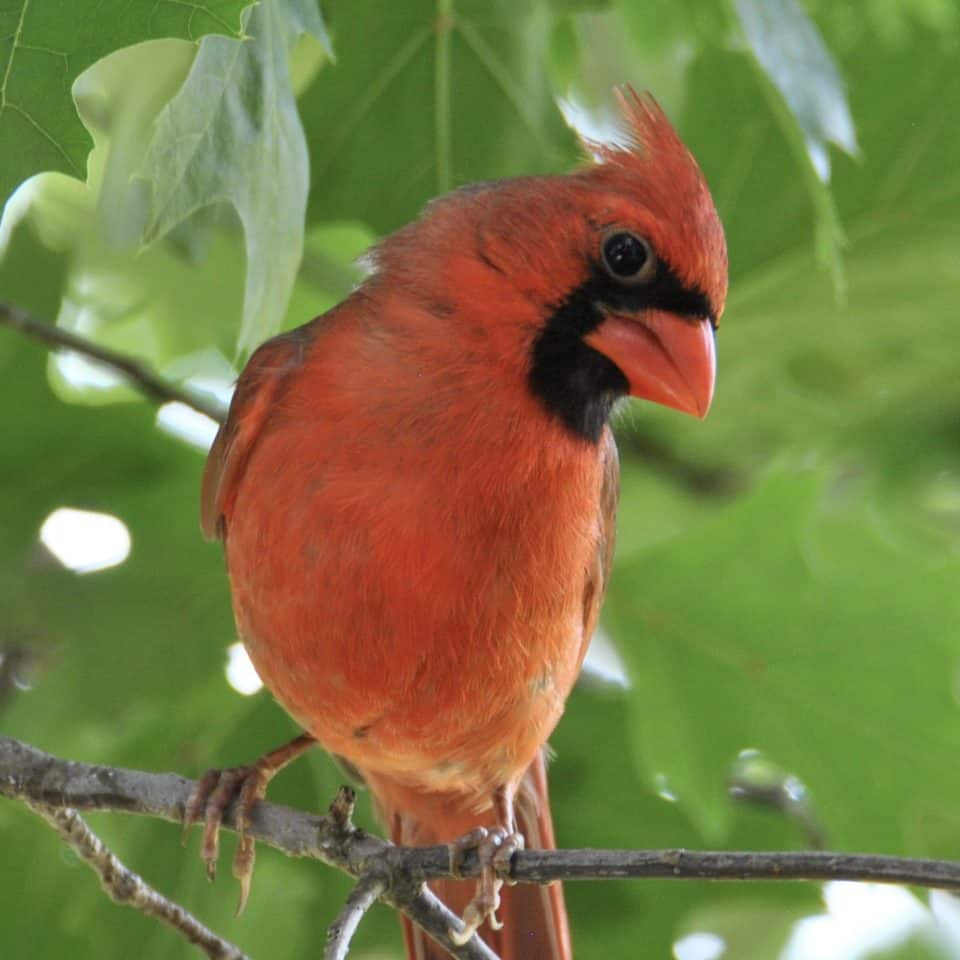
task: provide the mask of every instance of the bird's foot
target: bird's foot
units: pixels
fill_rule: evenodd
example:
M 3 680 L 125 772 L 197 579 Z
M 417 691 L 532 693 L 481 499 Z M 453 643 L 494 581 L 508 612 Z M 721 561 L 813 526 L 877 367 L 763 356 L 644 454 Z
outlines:
M 451 937 L 457 945 L 464 945 L 482 925 L 485 921 L 489 921 L 491 928 L 497 930 L 503 927 L 495 914 L 500 904 L 500 889 L 505 881 L 509 882 L 512 856 L 525 847 L 523 834 L 500 827 L 490 829 L 479 827 L 450 844 L 450 865 L 452 874 L 459 874 L 466 854 L 475 850 L 480 862 L 480 874 L 476 893 L 464 911 L 462 919 L 464 926 L 463 931 L 451 931 Z
M 238 834 L 238 840 L 232 867 L 233 874 L 240 883 L 240 895 L 236 916 L 240 915 L 245 908 L 249 895 L 255 859 L 255 841 L 249 834 L 251 812 L 256 803 L 264 797 L 269 783 L 280 770 L 315 743 L 315 739 L 306 733 L 287 744 L 265 755 L 250 765 L 207 771 L 198 782 L 185 807 L 183 821 L 183 839 L 185 843 L 191 827 L 202 820 L 204 825 L 201 850 L 208 878 L 214 880 L 219 856 L 219 841 L 220 827 L 229 808 L 235 803 L 235 821 Z

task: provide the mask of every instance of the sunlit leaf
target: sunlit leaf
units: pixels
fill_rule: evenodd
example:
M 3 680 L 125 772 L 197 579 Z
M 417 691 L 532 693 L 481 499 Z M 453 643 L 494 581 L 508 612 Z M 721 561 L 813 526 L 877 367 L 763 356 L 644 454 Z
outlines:
M 830 168 L 827 144 L 832 143 L 851 154 L 857 154 L 856 136 L 842 79 L 822 37 L 797 0 L 735 0 L 734 4 L 751 51 L 766 74 L 782 96 L 802 129 L 811 161 L 821 180 L 829 180 Z
M 153 38 L 174 36 L 196 41 L 206 34 L 240 35 L 240 12 L 251 0 L 199 0 L 187 4 L 162 0 L 146 7 L 121 0 L 79 0 L 55 5 L 19 0 L 8 0 L 0 9 L 0 179 L 0 204 L 4 203 L 13 189 L 26 178 L 43 170 L 60 171 L 83 179 L 90 143 L 70 98 L 72 82 L 84 69 L 113 50 Z
M 208 204 L 222 200 L 234 206 L 244 228 L 247 267 L 242 322 L 238 339 L 239 350 L 247 352 L 280 327 L 301 258 L 308 171 L 307 149 L 290 82 L 287 54 L 300 33 L 309 32 L 323 42 L 327 35 L 313 0 L 264 0 L 245 16 L 245 28 L 251 39 L 241 42 L 215 37 L 205 39 L 183 88 L 159 116 L 141 171 L 152 185 L 150 212 L 144 239 L 155 240 Z

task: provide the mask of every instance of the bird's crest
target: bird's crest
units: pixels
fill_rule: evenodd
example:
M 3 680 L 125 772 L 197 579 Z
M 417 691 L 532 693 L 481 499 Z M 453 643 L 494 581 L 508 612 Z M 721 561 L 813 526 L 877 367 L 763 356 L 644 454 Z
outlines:
M 682 141 L 665 113 L 651 94 L 639 94 L 630 84 L 615 89 L 625 127 L 620 143 L 601 143 L 581 136 L 582 144 L 602 164 L 618 167 L 621 173 L 633 173 L 649 181 L 661 180 L 670 182 L 674 189 L 699 192 L 708 190 L 703 176 L 694 158 Z
M 694 157 L 686 147 L 663 110 L 650 94 L 639 95 L 630 84 L 616 89 L 624 124 L 623 137 L 620 143 L 600 143 L 581 136 L 584 146 L 598 162 L 587 171 L 590 181 L 622 191 L 626 190 L 664 222 L 674 224 L 679 232 L 677 247 L 686 248 L 691 277 L 707 288 L 720 310 L 726 294 L 727 255 L 722 227 L 705 179 Z

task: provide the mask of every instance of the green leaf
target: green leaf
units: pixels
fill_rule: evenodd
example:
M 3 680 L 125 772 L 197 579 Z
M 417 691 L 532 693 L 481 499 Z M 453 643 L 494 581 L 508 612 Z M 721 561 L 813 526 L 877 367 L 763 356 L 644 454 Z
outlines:
M 0 375 L 5 401 L 2 407 L 5 463 L 29 464 L 35 476 L 24 486 L 22 472 L 0 471 L 0 496 L 17 496 L 17 510 L 5 513 L 0 549 L 0 604 L 4 610 L 0 650 L 15 640 L 26 643 L 37 659 L 25 688 L 3 703 L 3 730 L 61 755 L 198 776 L 206 767 L 244 762 L 292 737 L 296 728 L 266 693 L 244 698 L 229 687 L 224 674 L 225 648 L 236 640 L 221 549 L 200 540 L 196 512 L 202 456 L 153 429 L 154 413 L 147 405 L 110 408 L 110 412 L 61 403 L 46 387 L 46 350 L 1 332 Z M 348 882 L 320 864 L 292 860 L 261 849 L 250 912 L 239 925 L 232 918 L 237 893 L 227 867 L 233 840 L 225 839 L 222 878 L 215 886 L 207 883 L 194 836 L 185 851 L 173 826 L 115 815 L 99 816 L 92 823 L 116 853 L 169 896 L 186 905 L 253 956 L 276 956 L 277 922 L 289 925 L 282 950 L 307 956 L 347 894 Z M 90 873 L 43 823 L 17 804 L 0 803 L 0 829 L 8 856 L 29 866 L 16 876 L 24 908 L 6 914 L 1 943 L 9 956 L 54 956 L 60 944 L 73 943 L 78 956 L 192 957 L 195 950 L 162 925 L 110 903 Z M 50 511 L 63 505 L 109 511 L 128 525 L 133 543 L 129 560 L 109 570 L 78 576 L 59 567 L 37 542 L 39 527 Z M 332 764 L 319 751 L 276 780 L 271 798 L 319 812 L 327 805 L 341 779 Z M 391 911 L 373 914 L 364 935 L 388 942 L 399 936 Z
M 639 63 L 633 64 L 633 69 L 640 71 L 656 70 L 655 84 L 658 88 L 662 82 L 678 79 L 676 69 L 658 70 L 658 59 L 665 58 L 674 63 L 707 45 L 724 43 L 729 32 L 730 15 L 727 4 L 708 0 L 648 0 L 644 3 L 637 3 L 632 0 L 615 0 L 620 22 L 617 27 L 643 56 Z M 584 82 L 590 83 L 590 77 L 585 77 Z
M 385 5 L 379 0 L 341 0 L 326 5 L 330 26 L 340 56 L 335 69 L 325 70 L 301 100 L 301 111 L 312 138 L 310 218 L 362 219 L 379 231 L 388 231 L 415 217 L 427 199 L 463 183 L 514 174 L 563 169 L 576 159 L 573 139 L 552 99 L 547 70 L 553 21 L 543 6 L 532 1 L 472 0 L 458 3 L 423 0 Z
M 831 183 L 816 180 L 792 109 L 743 45 L 730 5 L 698 0 L 570 4 L 564 2 L 324 3 L 338 45 L 335 65 L 312 36 L 292 52 L 311 157 L 313 196 L 304 258 L 283 324 L 300 323 L 347 294 L 356 276 L 346 264 L 380 231 L 411 218 L 437 189 L 472 179 L 565 168 L 576 154 L 555 110 L 544 67 L 589 108 L 608 101 L 612 82 L 650 87 L 667 108 L 710 180 L 730 242 L 732 293 L 719 335 L 720 377 L 715 407 L 705 424 L 638 404 L 620 422 L 624 468 L 616 578 L 606 613 L 636 682 L 633 691 L 576 690 L 552 742 L 551 795 L 559 841 L 566 846 L 699 847 L 705 834 L 737 849 L 781 849 L 805 844 L 803 824 L 772 809 L 730 803 L 726 794 L 729 765 L 743 748 L 762 748 L 771 773 L 795 774 L 806 787 L 810 811 L 835 846 L 936 856 L 956 854 L 957 559 L 960 542 L 960 418 L 955 357 L 960 195 L 956 5 L 938 0 L 867 0 L 859 5 L 804 0 L 848 93 L 862 156 L 831 150 Z M 0 492 L 8 505 L 0 539 L 0 645 L 25 641 L 35 656 L 30 688 L 5 701 L 3 728 L 68 756 L 196 773 L 210 765 L 245 761 L 291 735 L 290 723 L 265 693 L 242 699 L 223 680 L 224 647 L 235 639 L 220 549 L 200 544 L 195 521 L 201 457 L 157 432 L 145 404 L 94 410 L 60 403 L 47 389 L 44 352 L 0 330 Z M 179 377 L 202 347 L 233 353 L 243 294 L 243 239 L 222 201 L 187 219 L 138 256 L 146 182 L 131 183 L 160 107 L 180 88 L 198 45 L 157 40 L 97 64 L 77 96 L 96 137 L 88 184 L 56 175 L 17 194 L 21 218 L 0 267 L 0 295 L 53 317 L 64 281 L 69 295 L 60 318 Z M 670 956 L 678 936 L 714 924 L 731 954 L 769 960 L 780 954 L 789 918 L 823 913 L 816 884 L 726 885 L 661 881 L 567 885 L 577 957 Z M 347 885 L 324 869 L 261 850 L 249 915 L 231 921 L 236 892 L 225 865 L 214 887 L 168 825 L 103 815 L 95 825 L 130 864 L 255 956 L 307 955 L 342 906 Z M 132 911 L 117 910 L 38 822 L 12 804 L 0 804 L 5 856 L 26 867 L 0 879 L 0 899 L 24 905 L 5 919 L 0 941 L 10 955 L 190 957 L 192 949 Z M 111 510 L 130 526 L 134 552 L 122 567 L 80 578 L 50 565 L 35 537 L 46 512 L 60 504 Z M 847 236 L 848 301 L 839 303 L 809 249 L 819 227 L 811 181 L 834 208 Z M 278 777 L 270 797 L 315 810 L 325 806 L 338 777 L 320 753 Z M 356 957 L 400 955 L 395 918 L 385 909 L 363 920 Z M 913 940 L 900 953 L 923 955 Z
M 960 596 L 953 587 L 960 575 L 960 560 L 923 561 L 890 544 L 859 498 L 856 483 L 805 471 L 783 470 L 768 478 L 754 494 L 690 533 L 667 542 L 618 570 L 606 609 L 636 682 L 634 741 L 652 783 L 660 773 L 707 835 L 717 840 L 729 826 L 733 814 L 725 792 L 732 762 L 744 748 L 758 748 L 806 783 L 831 845 L 906 853 L 906 829 L 917 837 L 925 818 L 939 810 L 942 797 L 960 786 L 950 759 L 960 747 L 960 728 L 950 722 L 956 711 L 950 679 L 957 655 L 953 638 L 960 627 Z M 902 587 L 910 583 L 909 609 L 904 607 Z M 854 798 L 869 795 L 869 815 Z M 904 803 L 903 788 L 908 783 L 911 801 Z
M 747 475 L 788 450 L 807 456 L 829 456 L 882 475 L 899 486 L 901 498 L 910 487 L 931 489 L 938 472 L 956 470 L 954 447 L 942 441 L 954 408 L 950 354 L 942 348 L 955 333 L 956 250 L 960 249 L 960 167 L 952 161 L 960 149 L 960 130 L 944 122 L 942 104 L 960 102 L 950 43 L 918 33 L 915 45 L 905 49 L 883 50 L 859 33 L 836 47 L 849 82 L 863 146 L 863 162 L 838 159 L 832 186 L 850 237 L 847 259 L 847 302 L 839 304 L 806 248 L 810 227 L 804 196 L 783 137 L 773 119 L 758 109 L 755 79 L 740 57 L 705 52 L 691 69 L 689 105 L 680 118 L 686 137 L 708 176 L 725 226 L 731 257 L 731 295 L 718 337 L 719 371 L 716 401 L 705 425 L 645 406 L 636 409 L 635 418 L 683 458 L 723 465 Z M 908 75 L 912 82 L 891 91 L 892 103 L 869 95 L 878 76 Z M 731 118 L 722 116 L 730 99 L 751 107 Z M 726 79 L 722 91 L 714 79 L 720 74 Z M 920 447 L 924 456 L 903 456 Z
M 289 49 L 304 31 L 326 43 L 323 23 L 313 0 L 265 0 L 245 15 L 244 24 L 252 39 L 240 42 L 212 36 L 205 39 L 182 90 L 159 115 L 140 173 L 151 183 L 150 211 L 143 239 L 153 242 L 212 202 L 229 202 L 239 216 L 245 234 L 247 267 L 242 321 L 238 341 L 240 352 L 248 352 L 280 327 L 302 254 L 304 214 L 308 183 L 307 149 L 291 86 L 288 64 Z
M 803 133 L 811 163 L 822 181 L 829 180 L 830 163 L 826 148 L 828 143 L 833 143 L 851 155 L 857 155 L 856 137 L 843 81 L 819 31 L 796 0 L 734 0 L 734 5 L 751 51 L 766 75 L 782 96 Z
M 29 192 L 30 203 L 17 225 L 8 217 L 4 225 L 10 229 L 8 250 L 0 265 L 0 298 L 28 306 L 19 263 L 31 264 L 26 276 L 47 293 L 38 316 L 121 352 L 141 358 L 162 373 L 186 357 L 195 361 L 181 366 L 172 379 L 185 379 L 205 365 L 199 356 L 217 349 L 226 356 L 233 355 L 236 319 L 242 307 L 242 254 L 236 238 L 222 232 L 213 233 L 206 247 L 202 271 L 169 243 L 155 245 L 140 254 L 114 247 L 103 235 L 95 206 L 95 195 L 80 182 L 56 173 L 36 177 Z M 77 377 L 77 356 L 70 354 L 51 357 L 50 367 L 55 388 L 62 397 L 75 401 L 100 403 L 139 398 L 138 394 L 113 376 Z M 66 268 L 45 275 L 39 283 L 32 234 L 39 233 L 48 248 L 61 254 Z M 125 220 L 122 213 L 113 218 L 118 225 Z
M 251 0 L 197 0 L 188 4 L 162 0 L 148 8 L 122 0 L 73 0 L 69 3 L 51 5 L 35 0 L 8 0 L 0 6 L 0 121 L 0 203 L 5 203 L 12 190 L 29 176 L 45 170 L 62 171 L 83 180 L 90 143 L 71 101 L 71 83 L 89 66 L 112 51 L 153 38 L 176 37 L 193 40 L 210 33 L 240 35 L 240 12 Z
M 827 144 L 831 142 L 855 156 L 857 151 L 854 128 L 841 78 L 819 33 L 796 0 L 735 0 L 735 6 L 750 49 L 764 76 L 780 94 L 769 97 L 773 115 L 777 118 L 788 142 L 793 146 L 815 215 L 815 249 L 819 262 L 831 270 L 836 294 L 841 298 L 845 292 L 845 279 L 842 261 L 843 234 L 832 196 L 826 186 L 831 168 Z

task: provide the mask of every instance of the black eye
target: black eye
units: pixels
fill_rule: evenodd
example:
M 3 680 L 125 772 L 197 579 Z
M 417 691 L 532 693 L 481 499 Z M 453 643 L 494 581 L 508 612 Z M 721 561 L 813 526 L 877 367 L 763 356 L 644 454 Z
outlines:
M 648 242 L 632 233 L 618 232 L 610 235 L 605 239 L 602 250 L 604 266 L 612 278 L 625 283 L 645 283 L 651 281 L 656 273 L 656 258 Z

